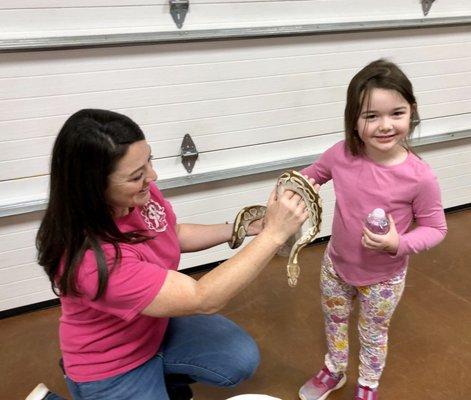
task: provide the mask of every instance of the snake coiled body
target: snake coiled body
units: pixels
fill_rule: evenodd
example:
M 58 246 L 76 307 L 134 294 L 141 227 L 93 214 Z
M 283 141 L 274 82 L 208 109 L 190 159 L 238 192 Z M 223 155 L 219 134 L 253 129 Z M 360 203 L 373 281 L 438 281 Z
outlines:
M 287 267 L 288 283 L 291 287 L 296 286 L 300 272 L 300 268 L 298 262 L 298 256 L 301 249 L 314 240 L 316 236 L 320 231 L 321 223 L 322 205 L 320 197 L 308 180 L 301 174 L 296 171 L 292 170 L 281 174 L 276 183 L 278 195 L 285 190 L 290 190 L 299 194 L 306 205 L 309 214 L 308 219 L 309 227 L 304 233 L 300 232 L 293 238 L 286 243 L 294 242 L 290 250 Z M 249 224 L 254 221 L 263 218 L 266 211 L 266 207 L 261 205 L 254 205 L 245 207 L 239 211 L 235 219 L 231 240 L 228 245 L 234 249 L 241 245 L 246 235 Z

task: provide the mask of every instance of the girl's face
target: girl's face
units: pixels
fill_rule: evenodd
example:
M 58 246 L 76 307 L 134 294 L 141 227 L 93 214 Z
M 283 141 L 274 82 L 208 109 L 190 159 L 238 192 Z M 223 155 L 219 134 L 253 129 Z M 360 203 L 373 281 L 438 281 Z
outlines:
M 150 182 L 157 180 L 157 175 L 152 166 L 152 159 L 150 147 L 145 140 L 141 140 L 130 145 L 126 153 L 118 162 L 115 169 L 108 178 L 108 185 L 105 194 L 108 203 L 113 208 L 115 217 L 119 217 L 128 214 L 129 208 L 142 206 L 150 200 Z
M 412 110 L 411 105 L 404 99 L 400 93 L 394 90 L 375 88 L 369 92 L 369 98 L 365 99 L 361 112 L 356 125 L 359 136 L 364 143 L 366 155 L 375 160 L 385 160 L 392 159 L 403 152 L 402 141 L 409 135 Z

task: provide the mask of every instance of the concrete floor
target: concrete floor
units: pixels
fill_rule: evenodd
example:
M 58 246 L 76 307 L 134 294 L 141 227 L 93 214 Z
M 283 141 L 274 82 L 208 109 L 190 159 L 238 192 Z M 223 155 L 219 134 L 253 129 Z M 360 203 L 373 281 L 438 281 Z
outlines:
M 471 278 L 471 209 L 447 214 L 449 234 L 443 243 L 435 249 L 412 257 L 404 296 L 391 325 L 388 362 L 380 385 L 380 400 L 398 399 L 405 400 L 454 400 L 471 398 Z M 195 400 L 220 400 L 243 393 L 264 393 L 286 400 L 296 400 L 298 387 L 322 365 L 325 348 L 322 319 L 319 300 L 318 279 L 320 259 L 326 244 L 319 244 L 303 250 L 300 261 L 302 269 L 297 288 L 289 288 L 285 278 L 284 259 L 276 257 L 254 284 L 227 306 L 223 313 L 246 328 L 259 344 L 262 356 L 261 366 L 251 380 L 234 389 L 218 389 L 195 384 Z M 57 365 L 59 354 L 57 332 L 59 311 L 58 307 L 0 320 L 0 399 L 21 400 L 39 382 L 44 382 L 57 393 L 67 397 L 66 388 Z M 351 324 L 351 361 L 348 372 L 349 380 L 346 386 L 329 396 L 329 400 L 353 399 L 353 390 L 357 375 L 358 344 L 355 325 Z

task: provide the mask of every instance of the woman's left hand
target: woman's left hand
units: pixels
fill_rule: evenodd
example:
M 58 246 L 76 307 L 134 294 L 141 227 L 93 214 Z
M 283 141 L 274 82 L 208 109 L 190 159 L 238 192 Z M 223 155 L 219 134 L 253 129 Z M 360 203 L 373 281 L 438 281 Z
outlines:
M 366 248 L 377 251 L 383 251 L 391 253 L 396 255 L 399 245 L 400 237 L 398 233 L 393 219 L 391 214 L 388 214 L 388 218 L 390 223 L 390 228 L 388 233 L 384 235 L 375 234 L 369 230 L 364 226 L 363 228 L 362 245 Z
M 247 235 L 249 236 L 253 236 L 257 235 L 263 230 L 264 224 L 264 218 L 251 222 L 247 228 Z

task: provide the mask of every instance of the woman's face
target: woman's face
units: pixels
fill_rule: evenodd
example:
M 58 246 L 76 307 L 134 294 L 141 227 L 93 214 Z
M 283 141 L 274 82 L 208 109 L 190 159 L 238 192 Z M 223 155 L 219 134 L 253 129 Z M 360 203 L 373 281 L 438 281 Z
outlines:
M 108 185 L 105 194 L 108 204 L 114 209 L 114 217 L 120 217 L 129 213 L 129 208 L 142 206 L 150 200 L 150 182 L 157 180 L 157 175 L 152 166 L 152 160 L 150 145 L 144 140 L 130 144 L 126 153 L 118 162 L 114 171 L 108 176 Z

